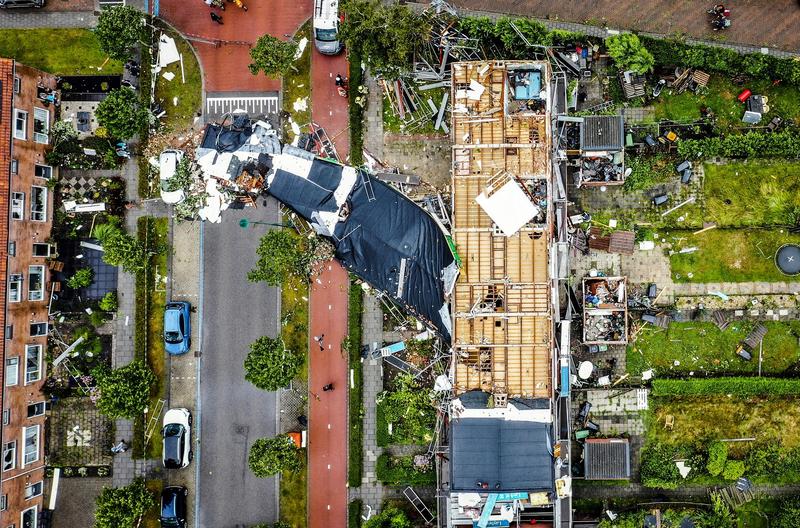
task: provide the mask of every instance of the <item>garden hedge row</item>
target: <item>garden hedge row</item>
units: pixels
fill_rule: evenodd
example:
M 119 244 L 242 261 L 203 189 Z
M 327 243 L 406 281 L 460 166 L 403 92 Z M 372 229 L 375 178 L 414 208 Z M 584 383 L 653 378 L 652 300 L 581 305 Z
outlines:
M 729 135 L 722 137 L 712 137 L 701 139 L 695 139 L 683 140 L 678 143 L 678 152 L 681 158 L 707 158 L 717 156 L 731 158 L 766 157 L 794 158 L 800 156 L 800 134 L 793 130 L 786 130 L 779 132 L 772 133 L 760 132 L 752 132 L 740 135 Z
M 653 381 L 651 395 L 659 397 L 706 396 L 711 395 L 725 395 L 729 394 L 740 397 L 759 396 L 800 396 L 800 379 L 767 378 L 751 377 L 726 377 L 724 378 L 689 379 L 657 379 Z

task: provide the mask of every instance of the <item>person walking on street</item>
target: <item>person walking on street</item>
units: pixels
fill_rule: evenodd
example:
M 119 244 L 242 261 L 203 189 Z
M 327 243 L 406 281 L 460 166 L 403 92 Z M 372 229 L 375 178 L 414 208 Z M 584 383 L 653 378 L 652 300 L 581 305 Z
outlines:
M 320 351 L 324 351 L 323 341 L 324 337 L 324 333 L 318 336 L 314 336 L 314 340 L 318 343 L 320 350 Z
M 325 392 L 331 391 L 334 390 L 334 386 L 333 383 L 328 383 L 330 384 L 325 385 L 322 390 Z
M 222 17 L 213 12 L 211 12 L 210 15 L 211 19 L 215 22 L 221 25 L 223 24 Z

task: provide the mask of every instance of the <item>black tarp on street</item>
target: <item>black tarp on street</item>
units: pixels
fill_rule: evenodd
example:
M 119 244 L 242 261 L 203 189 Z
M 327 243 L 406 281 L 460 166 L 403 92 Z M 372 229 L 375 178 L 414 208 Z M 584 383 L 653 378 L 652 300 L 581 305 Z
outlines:
M 332 240 L 336 249 L 336 258 L 349 270 L 376 288 L 384 292 L 417 317 L 437 331 L 444 340 L 450 341 L 449 313 L 441 314 L 445 301 L 445 283 L 442 277 L 445 269 L 455 270 L 454 259 L 444 234 L 433 219 L 418 206 L 393 188 L 371 177 L 366 172 L 359 172 L 344 204 L 340 195 L 338 202 L 336 192 L 342 183 L 342 166 L 315 158 L 306 177 L 277 168 L 269 184 L 268 192 L 308 221 L 320 224 L 320 213 L 331 214 L 341 210 L 340 220 L 335 223 Z

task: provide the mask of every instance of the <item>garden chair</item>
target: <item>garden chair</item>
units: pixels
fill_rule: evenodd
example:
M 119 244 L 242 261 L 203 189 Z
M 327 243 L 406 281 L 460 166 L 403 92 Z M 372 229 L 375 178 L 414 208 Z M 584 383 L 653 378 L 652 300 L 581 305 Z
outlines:
M 665 418 L 665 422 L 664 426 L 666 430 L 667 429 L 672 430 L 674 426 L 675 420 L 675 419 L 674 415 L 666 415 Z

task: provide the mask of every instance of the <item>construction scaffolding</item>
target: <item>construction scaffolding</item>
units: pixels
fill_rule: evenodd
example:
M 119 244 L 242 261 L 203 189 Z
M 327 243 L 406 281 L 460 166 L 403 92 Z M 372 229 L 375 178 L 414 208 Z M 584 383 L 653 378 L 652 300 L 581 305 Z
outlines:
M 496 407 L 513 397 L 548 398 L 552 396 L 551 360 L 552 342 L 552 321 L 548 262 L 551 233 L 551 187 L 549 99 L 550 74 L 549 63 L 541 61 L 493 61 L 456 63 L 452 65 L 452 79 L 453 199 L 452 234 L 462 262 L 461 274 L 452 298 L 453 325 L 454 391 L 456 395 L 476 388 L 493 394 Z

